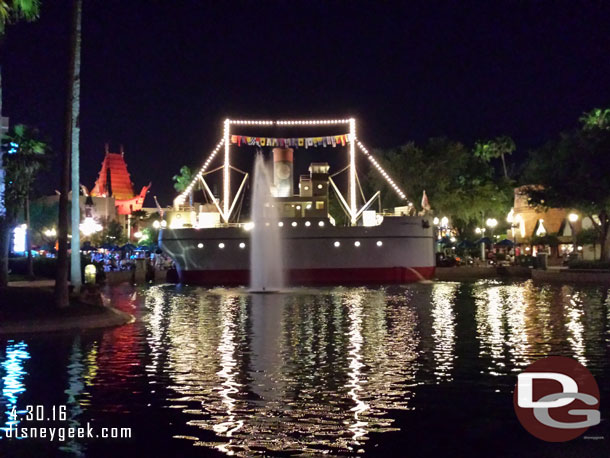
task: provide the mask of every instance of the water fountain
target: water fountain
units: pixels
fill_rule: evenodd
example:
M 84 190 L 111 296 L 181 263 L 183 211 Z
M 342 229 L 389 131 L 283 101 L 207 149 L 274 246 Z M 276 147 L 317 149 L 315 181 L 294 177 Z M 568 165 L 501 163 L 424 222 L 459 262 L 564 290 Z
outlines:
M 284 273 L 282 251 L 282 241 L 278 224 L 278 209 L 273 204 L 274 198 L 271 192 L 272 180 L 262 153 L 258 153 L 255 160 L 251 217 L 254 225 L 251 231 L 250 270 L 251 274 L 250 287 L 252 292 L 271 292 L 281 290 L 284 285 Z

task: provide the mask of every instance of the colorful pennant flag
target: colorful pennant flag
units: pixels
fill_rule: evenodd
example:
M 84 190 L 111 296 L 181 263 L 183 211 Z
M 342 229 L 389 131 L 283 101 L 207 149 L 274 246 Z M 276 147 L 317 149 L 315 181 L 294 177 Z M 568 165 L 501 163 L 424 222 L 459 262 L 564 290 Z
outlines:
M 311 147 L 344 146 L 349 143 L 350 139 L 349 134 L 320 137 L 281 138 L 256 137 L 237 135 L 231 135 L 230 142 L 239 146 L 243 144 L 254 146 L 268 146 L 272 147 L 276 146 L 283 147 L 303 147 L 307 148 Z

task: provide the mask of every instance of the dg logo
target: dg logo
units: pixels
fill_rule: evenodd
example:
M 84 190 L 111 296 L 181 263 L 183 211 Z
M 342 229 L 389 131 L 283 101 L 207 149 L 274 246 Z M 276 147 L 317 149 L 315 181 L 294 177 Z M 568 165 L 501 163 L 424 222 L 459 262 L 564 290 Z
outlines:
M 582 434 L 590 427 L 600 423 L 599 400 L 599 388 L 592 374 L 581 364 L 572 358 L 553 356 L 536 361 L 519 374 L 513 398 L 514 409 L 523 427 L 529 432 L 540 439 L 551 442 L 562 442 L 574 439 Z

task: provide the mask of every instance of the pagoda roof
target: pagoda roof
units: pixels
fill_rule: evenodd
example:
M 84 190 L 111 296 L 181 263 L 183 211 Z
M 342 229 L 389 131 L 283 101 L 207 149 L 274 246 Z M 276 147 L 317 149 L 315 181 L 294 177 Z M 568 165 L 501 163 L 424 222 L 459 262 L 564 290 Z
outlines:
M 129 173 L 127 169 L 127 165 L 124 159 L 124 153 L 111 153 L 106 151 L 105 157 L 97 179 L 91 193 L 92 196 L 113 197 L 118 200 L 132 199 L 135 195 Z M 111 178 L 108 181 L 108 171 Z

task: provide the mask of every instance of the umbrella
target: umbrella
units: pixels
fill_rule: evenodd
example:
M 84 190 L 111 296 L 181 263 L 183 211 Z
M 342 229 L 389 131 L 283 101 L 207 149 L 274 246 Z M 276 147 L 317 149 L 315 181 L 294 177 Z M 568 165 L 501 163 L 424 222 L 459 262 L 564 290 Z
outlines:
M 152 247 L 147 245 L 141 245 L 136 248 L 136 251 L 150 251 Z
M 123 251 L 133 251 L 137 248 L 135 245 L 128 243 L 124 245 L 120 248 Z
M 450 238 L 451 237 L 444 236 L 446 237 L 442 237 L 439 242 L 442 244 L 447 245 L 452 245 L 453 243 Z
M 474 243 L 477 244 L 477 245 L 483 243 L 488 244 L 492 244 L 492 242 L 490 238 L 486 237 L 479 239 Z
M 105 243 L 100 246 L 101 250 L 102 249 L 114 251 L 114 250 L 118 249 L 118 246 L 107 243 Z
M 508 239 L 505 239 L 497 243 L 496 244 L 497 247 L 506 247 L 511 248 L 514 244 L 513 242 Z

